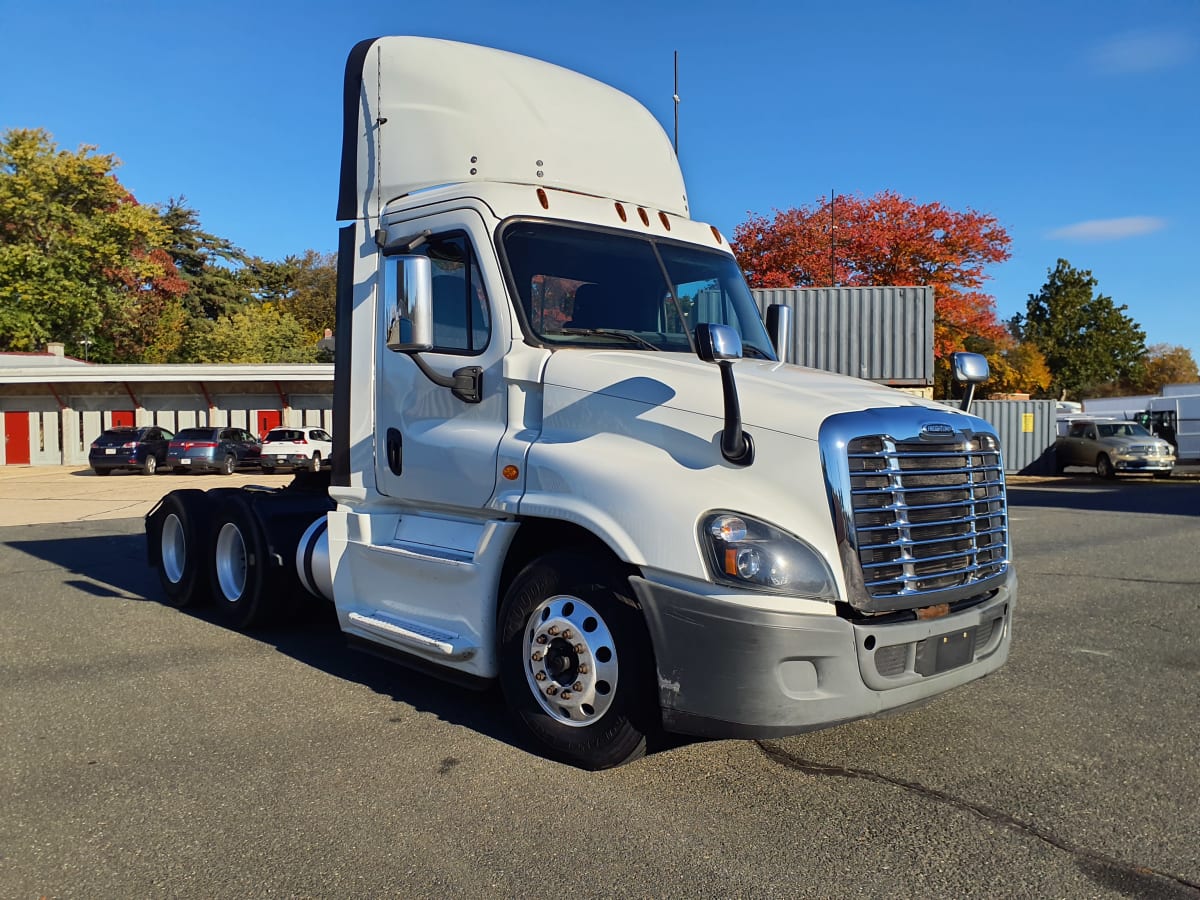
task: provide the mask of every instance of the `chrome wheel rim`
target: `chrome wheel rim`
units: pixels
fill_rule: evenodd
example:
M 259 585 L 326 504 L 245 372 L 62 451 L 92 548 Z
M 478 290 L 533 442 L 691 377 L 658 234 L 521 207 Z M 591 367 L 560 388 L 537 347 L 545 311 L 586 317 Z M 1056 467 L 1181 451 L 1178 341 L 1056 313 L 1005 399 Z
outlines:
M 161 552 L 162 570 L 170 583 L 178 584 L 182 579 L 187 559 L 187 551 L 186 538 L 182 522 L 175 513 L 171 513 L 164 519 L 161 536 Z
M 215 566 L 218 583 L 224 598 L 230 602 L 237 602 L 242 596 L 247 582 L 247 556 L 245 544 L 239 528 L 233 522 L 227 522 L 222 527 L 218 535 L 215 551 Z
M 577 597 L 562 595 L 545 600 L 531 613 L 523 636 L 524 667 L 529 687 L 541 708 L 558 723 L 573 727 L 583 727 L 595 723 L 603 717 L 614 701 L 618 680 L 618 661 L 615 643 L 607 624 L 595 609 Z

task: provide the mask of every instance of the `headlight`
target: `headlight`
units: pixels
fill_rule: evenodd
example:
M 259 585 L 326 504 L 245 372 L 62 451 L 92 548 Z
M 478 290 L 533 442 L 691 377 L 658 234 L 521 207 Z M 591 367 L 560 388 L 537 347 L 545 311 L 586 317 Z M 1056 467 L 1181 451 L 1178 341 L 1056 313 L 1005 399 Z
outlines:
M 706 561 L 713 581 L 743 588 L 829 600 L 837 599 L 833 574 L 818 553 L 805 542 L 764 522 L 734 513 L 721 511 L 707 514 L 700 522 L 700 541 L 705 551 Z

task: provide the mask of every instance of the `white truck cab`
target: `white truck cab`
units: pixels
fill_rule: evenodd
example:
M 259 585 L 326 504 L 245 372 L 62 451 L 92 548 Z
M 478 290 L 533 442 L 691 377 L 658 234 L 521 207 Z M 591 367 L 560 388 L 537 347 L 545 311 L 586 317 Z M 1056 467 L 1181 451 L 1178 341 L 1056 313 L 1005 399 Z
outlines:
M 169 599 L 181 606 L 209 593 L 239 626 L 264 616 L 287 577 L 331 601 L 351 642 L 472 685 L 501 684 L 508 704 L 549 753 L 579 766 L 601 768 L 635 759 L 660 729 L 709 736 L 774 736 L 814 729 L 922 701 L 996 670 L 1007 658 L 1017 583 L 1010 562 L 1003 466 L 994 429 L 979 418 L 876 385 L 781 363 L 724 236 L 690 217 L 683 179 L 667 136 L 640 103 L 606 85 L 547 63 L 481 47 L 425 38 L 387 37 L 360 43 L 348 60 L 339 213 L 341 229 L 332 483 L 318 491 L 198 499 L 169 496 L 148 521 L 151 550 Z

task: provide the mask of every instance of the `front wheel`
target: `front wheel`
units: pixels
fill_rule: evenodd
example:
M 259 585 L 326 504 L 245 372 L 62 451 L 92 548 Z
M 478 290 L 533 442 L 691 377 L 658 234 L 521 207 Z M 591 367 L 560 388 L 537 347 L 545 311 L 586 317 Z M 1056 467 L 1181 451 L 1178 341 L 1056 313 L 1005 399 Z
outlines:
M 157 459 L 153 454 L 148 454 L 141 465 L 141 471 L 143 475 L 149 476 L 153 476 L 157 470 L 158 466 Z
M 1098 476 L 1104 479 L 1111 479 L 1115 477 L 1115 470 L 1109 458 L 1106 454 L 1102 454 L 1097 458 L 1096 467 Z
M 1166 479 L 1172 477 L 1172 470 L 1167 470 L 1163 471 L 1155 472 L 1153 474 L 1154 478 L 1159 479 Z
M 229 476 L 233 474 L 236 468 L 236 460 L 234 456 L 230 455 L 224 458 L 219 470 L 222 475 Z
M 630 596 L 627 579 L 610 564 L 578 553 L 558 552 L 534 560 L 518 575 L 504 597 L 500 612 L 500 676 L 506 700 L 523 725 L 559 759 L 589 770 L 605 769 L 633 761 L 646 753 L 647 737 L 658 725 L 658 711 L 654 702 L 650 643 L 642 616 Z

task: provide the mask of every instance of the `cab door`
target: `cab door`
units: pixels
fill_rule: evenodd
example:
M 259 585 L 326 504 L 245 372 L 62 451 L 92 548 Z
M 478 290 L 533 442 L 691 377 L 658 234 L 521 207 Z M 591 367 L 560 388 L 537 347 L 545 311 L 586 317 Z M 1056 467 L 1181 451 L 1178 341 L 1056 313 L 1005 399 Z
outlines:
M 503 290 L 494 275 L 496 271 L 482 218 L 471 209 L 424 219 L 414 228 L 411 222 L 392 227 L 393 239 L 411 228 L 415 233 L 428 228 L 432 235 L 411 252 L 428 256 L 431 262 L 433 305 L 433 349 L 416 354 L 391 351 L 386 347 L 386 325 L 377 326 L 375 463 L 377 486 L 382 494 L 421 505 L 475 510 L 486 506 L 495 490 L 497 448 L 506 428 L 506 406 L 501 367 L 509 337 Z M 398 284 L 398 266 L 382 258 L 383 297 L 394 297 Z M 442 379 L 458 375 L 461 383 L 474 386 L 478 395 L 437 384 L 421 368 L 422 364 Z M 384 315 L 388 306 L 386 299 L 378 305 Z

